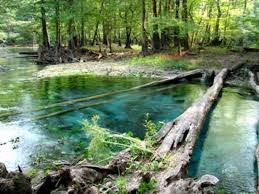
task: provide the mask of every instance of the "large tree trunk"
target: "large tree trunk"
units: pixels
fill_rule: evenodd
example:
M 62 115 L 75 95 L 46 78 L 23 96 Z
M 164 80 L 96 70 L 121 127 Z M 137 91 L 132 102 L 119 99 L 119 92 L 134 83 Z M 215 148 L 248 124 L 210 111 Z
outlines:
M 85 16 L 84 11 L 83 3 L 81 0 L 81 30 L 80 41 L 80 45 L 81 47 L 85 45 L 86 40 L 85 27 L 85 21 L 84 14 Z
M 98 30 L 100 22 L 98 18 L 96 25 L 93 38 L 91 45 L 93 46 L 97 40 Z M 100 6 L 100 14 L 102 14 L 104 5 L 104 0 L 102 0 Z
M 189 48 L 189 42 L 188 27 L 188 9 L 187 0 L 183 0 L 183 20 L 186 24 L 187 28 L 186 27 L 185 32 L 183 40 L 183 45 L 185 50 L 188 50 Z
M 220 0 L 216 0 L 217 7 L 217 11 L 218 13 L 217 12 L 216 26 L 215 24 L 214 38 L 212 42 L 212 44 L 216 46 L 219 45 L 220 45 L 220 38 L 219 29 L 219 25 L 222 14 L 220 6 Z
M 178 25 L 174 28 L 174 45 L 177 49 L 179 54 L 181 54 L 181 48 L 180 33 L 180 29 Z M 176 0 L 175 3 L 176 6 L 175 11 L 175 17 L 178 22 L 180 18 L 180 0 Z
M 146 20 L 146 0 L 142 0 L 142 55 L 146 55 L 148 51 L 148 47 L 147 34 L 145 26 Z
M 61 46 L 61 36 L 60 21 L 60 4 L 59 0 L 55 0 L 55 20 L 56 36 L 56 42 L 55 40 L 56 52 L 58 53 Z
M 127 26 L 126 27 L 126 37 L 125 48 L 127 48 L 131 49 L 131 31 L 132 31 L 131 27 Z
M 152 40 L 153 46 L 153 50 L 156 51 L 160 50 L 160 38 L 158 30 L 158 24 L 154 24 L 153 27 L 153 35 Z M 158 17 L 157 10 L 157 4 L 156 0 L 153 0 L 153 14 L 154 18 L 157 18 Z
M 49 48 L 50 46 L 49 42 L 49 38 L 47 28 L 46 13 L 46 9 L 45 11 L 44 5 L 45 1 L 43 0 L 41 0 L 41 16 L 42 32 L 42 42 L 43 40 L 42 44 L 44 48 Z
M 213 3 L 212 5 L 209 1 L 208 4 L 209 2 L 208 11 L 208 16 L 209 20 L 207 22 L 205 29 L 204 35 L 202 41 L 202 45 L 207 44 L 209 44 L 211 39 L 210 36 L 211 27 L 209 23 L 210 18 L 211 20 L 212 15 L 212 11 Z

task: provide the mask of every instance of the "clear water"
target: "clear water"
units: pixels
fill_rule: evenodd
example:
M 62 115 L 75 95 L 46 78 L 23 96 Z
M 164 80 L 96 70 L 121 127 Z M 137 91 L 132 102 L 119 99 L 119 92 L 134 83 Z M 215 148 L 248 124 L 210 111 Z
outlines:
M 72 99 L 125 89 L 151 81 L 150 79 L 138 78 L 130 78 L 91 76 L 79 76 L 63 77 L 40 80 L 32 79 L 32 75 L 41 68 L 28 59 L 16 58 L 19 49 L 1 49 L 0 52 L 0 67 L 6 71 L 0 73 L 0 114 L 11 111 L 23 111 L 23 114 L 7 118 L 0 118 L 0 162 L 4 162 L 9 170 L 17 169 L 17 164 L 24 168 L 29 168 L 34 165 L 35 161 L 39 162 L 54 159 L 59 159 L 72 160 L 83 151 L 89 142 L 84 131 L 82 129 L 82 121 L 90 118 L 95 115 L 99 115 L 101 125 L 115 131 L 124 132 L 132 131 L 134 135 L 142 138 L 145 132 L 143 126 L 145 113 L 150 113 L 152 121 L 168 121 L 178 116 L 196 99 L 204 93 L 206 88 L 199 83 L 187 84 L 180 84 L 167 88 L 154 88 L 120 94 L 89 102 L 75 104 L 63 107 L 58 107 L 36 113 L 29 110 L 47 105 Z M 105 100 L 109 101 L 108 103 L 79 110 L 42 120 L 36 121 L 29 121 L 27 120 L 40 115 L 45 115 L 54 112 L 73 108 L 95 102 L 102 102 Z M 17 136 L 20 140 L 15 142 Z
M 255 150 L 257 143 L 257 129 L 259 125 L 259 103 L 258 98 L 254 97 L 250 94 L 246 95 L 247 92 L 243 89 L 237 88 L 225 88 L 222 96 L 215 108 L 211 111 L 210 116 L 207 120 L 206 125 L 202 131 L 193 155 L 189 170 L 189 176 L 196 177 L 206 174 L 211 174 L 217 176 L 220 180 L 220 182 L 217 189 L 222 189 L 227 193 L 235 193 L 248 192 L 255 193 L 257 171 L 257 167 L 255 161 Z

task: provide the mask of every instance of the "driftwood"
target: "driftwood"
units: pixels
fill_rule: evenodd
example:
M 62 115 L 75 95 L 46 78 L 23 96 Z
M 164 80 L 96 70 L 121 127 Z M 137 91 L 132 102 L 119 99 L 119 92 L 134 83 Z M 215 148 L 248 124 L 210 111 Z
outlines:
M 132 91 L 146 88 L 169 84 L 171 83 L 175 83 L 183 79 L 187 79 L 190 80 L 190 79 L 202 77 L 204 72 L 203 70 L 192 70 L 194 71 L 190 71 L 179 74 L 167 79 L 156 81 L 142 85 L 123 90 L 122 90 L 111 92 L 106 93 L 93 96 L 89 96 L 85 97 L 62 102 L 58 103 L 56 103 L 42 107 L 30 110 L 29 112 L 36 112 L 57 107 L 61 107 L 75 104 L 76 103 L 85 102 L 102 98 L 107 97 L 114 95 Z M 20 114 L 24 114 L 26 112 L 20 111 L 16 111 L 18 112 L 9 112 L 0 114 L 0 118 L 1 118 L 18 115 Z

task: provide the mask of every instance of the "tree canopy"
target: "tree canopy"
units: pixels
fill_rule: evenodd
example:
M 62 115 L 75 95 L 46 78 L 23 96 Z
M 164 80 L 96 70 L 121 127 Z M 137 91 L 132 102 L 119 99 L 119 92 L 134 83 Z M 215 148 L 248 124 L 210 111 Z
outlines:
M 37 44 L 46 47 L 59 47 L 64 46 L 72 49 L 82 47 L 86 45 L 98 45 L 105 46 L 112 51 L 112 44 L 115 43 L 130 49 L 133 44 L 138 44 L 142 45 L 142 51 L 145 52 L 149 49 L 156 50 L 173 48 L 174 47 L 186 49 L 195 45 L 221 45 L 230 47 L 237 46 L 253 46 L 255 47 L 259 45 L 259 19 L 258 14 L 259 0 L 253 0 L 31 0 L 1 0 L 0 9 L 0 42 L 4 41 L 9 44 Z

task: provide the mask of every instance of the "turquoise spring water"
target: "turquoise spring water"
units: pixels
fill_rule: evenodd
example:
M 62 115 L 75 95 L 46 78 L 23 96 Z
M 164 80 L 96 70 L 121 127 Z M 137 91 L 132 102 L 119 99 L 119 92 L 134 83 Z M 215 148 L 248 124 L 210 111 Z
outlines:
M 244 192 L 255 193 L 256 183 L 257 167 L 255 161 L 255 151 L 257 143 L 257 131 L 259 128 L 259 99 L 251 94 L 247 91 L 241 88 L 225 88 L 222 95 L 218 103 L 211 112 L 201 133 L 193 155 L 189 170 L 189 176 L 196 177 L 206 174 L 211 174 L 221 179 L 217 189 L 224 191 L 226 193 L 239 193 Z
M 86 119 L 90 119 L 95 115 L 100 115 L 100 125 L 118 132 L 132 132 L 136 136 L 143 138 L 145 130 L 143 125 L 146 113 L 150 113 L 150 119 L 156 122 L 161 121 L 168 121 L 177 117 L 199 97 L 206 91 L 206 87 L 199 83 L 185 83 L 159 88 L 151 88 L 138 91 L 133 91 L 85 102 L 50 109 L 38 112 L 31 112 L 32 109 L 52 104 L 82 97 L 95 95 L 129 88 L 146 83 L 153 80 L 141 78 L 130 78 L 95 76 L 79 76 L 61 77 L 39 80 L 32 79 L 32 75 L 41 68 L 28 59 L 17 58 L 19 49 L 0 49 L 0 113 L 21 111 L 25 113 L 6 118 L 0 118 L 0 162 L 4 162 L 10 170 L 17 169 L 17 164 L 26 169 L 43 163 L 47 160 L 58 159 L 72 160 L 82 153 L 90 141 L 82 128 L 82 122 Z M 196 146 L 189 170 L 189 176 L 196 177 L 206 174 L 211 174 L 216 176 L 221 180 L 217 189 L 223 189 L 227 193 L 255 192 L 255 184 L 257 168 L 255 164 L 255 147 L 257 143 L 257 136 L 259 104 L 258 98 L 241 88 L 225 88 L 218 103 L 211 112 L 202 131 L 198 142 Z M 32 118 L 89 104 L 90 103 L 104 103 L 97 106 L 93 106 L 42 120 L 30 121 Z
M 4 162 L 10 170 L 17 169 L 17 164 L 24 168 L 29 168 L 34 165 L 50 159 L 61 159 L 70 160 L 81 154 L 90 142 L 82 128 L 82 122 L 86 119 L 90 119 L 95 115 L 99 115 L 100 119 L 100 125 L 118 132 L 131 132 L 136 136 L 143 138 L 145 133 L 144 126 L 145 114 L 149 113 L 152 120 L 156 122 L 161 121 L 168 121 L 180 115 L 195 99 L 203 94 L 206 87 L 198 83 L 188 84 L 180 84 L 168 87 L 147 89 L 128 92 L 90 101 L 59 107 L 37 112 L 31 112 L 30 110 L 47 105 L 70 100 L 82 97 L 95 95 L 129 88 L 152 81 L 151 79 L 92 76 L 79 76 L 61 77 L 39 80 L 32 79 L 32 75 L 41 68 L 28 59 L 17 58 L 17 49 L 11 50 L 2 50 L 0 61 L 0 65 L 5 71 L 0 74 L 0 113 L 21 111 L 25 113 L 6 118 L 0 118 L 0 144 L 7 143 L 0 146 L 0 162 Z M 91 103 L 104 103 L 97 106 L 92 106 L 88 108 L 77 110 L 53 117 L 41 120 L 31 121 L 29 120 L 35 117 L 86 105 Z

